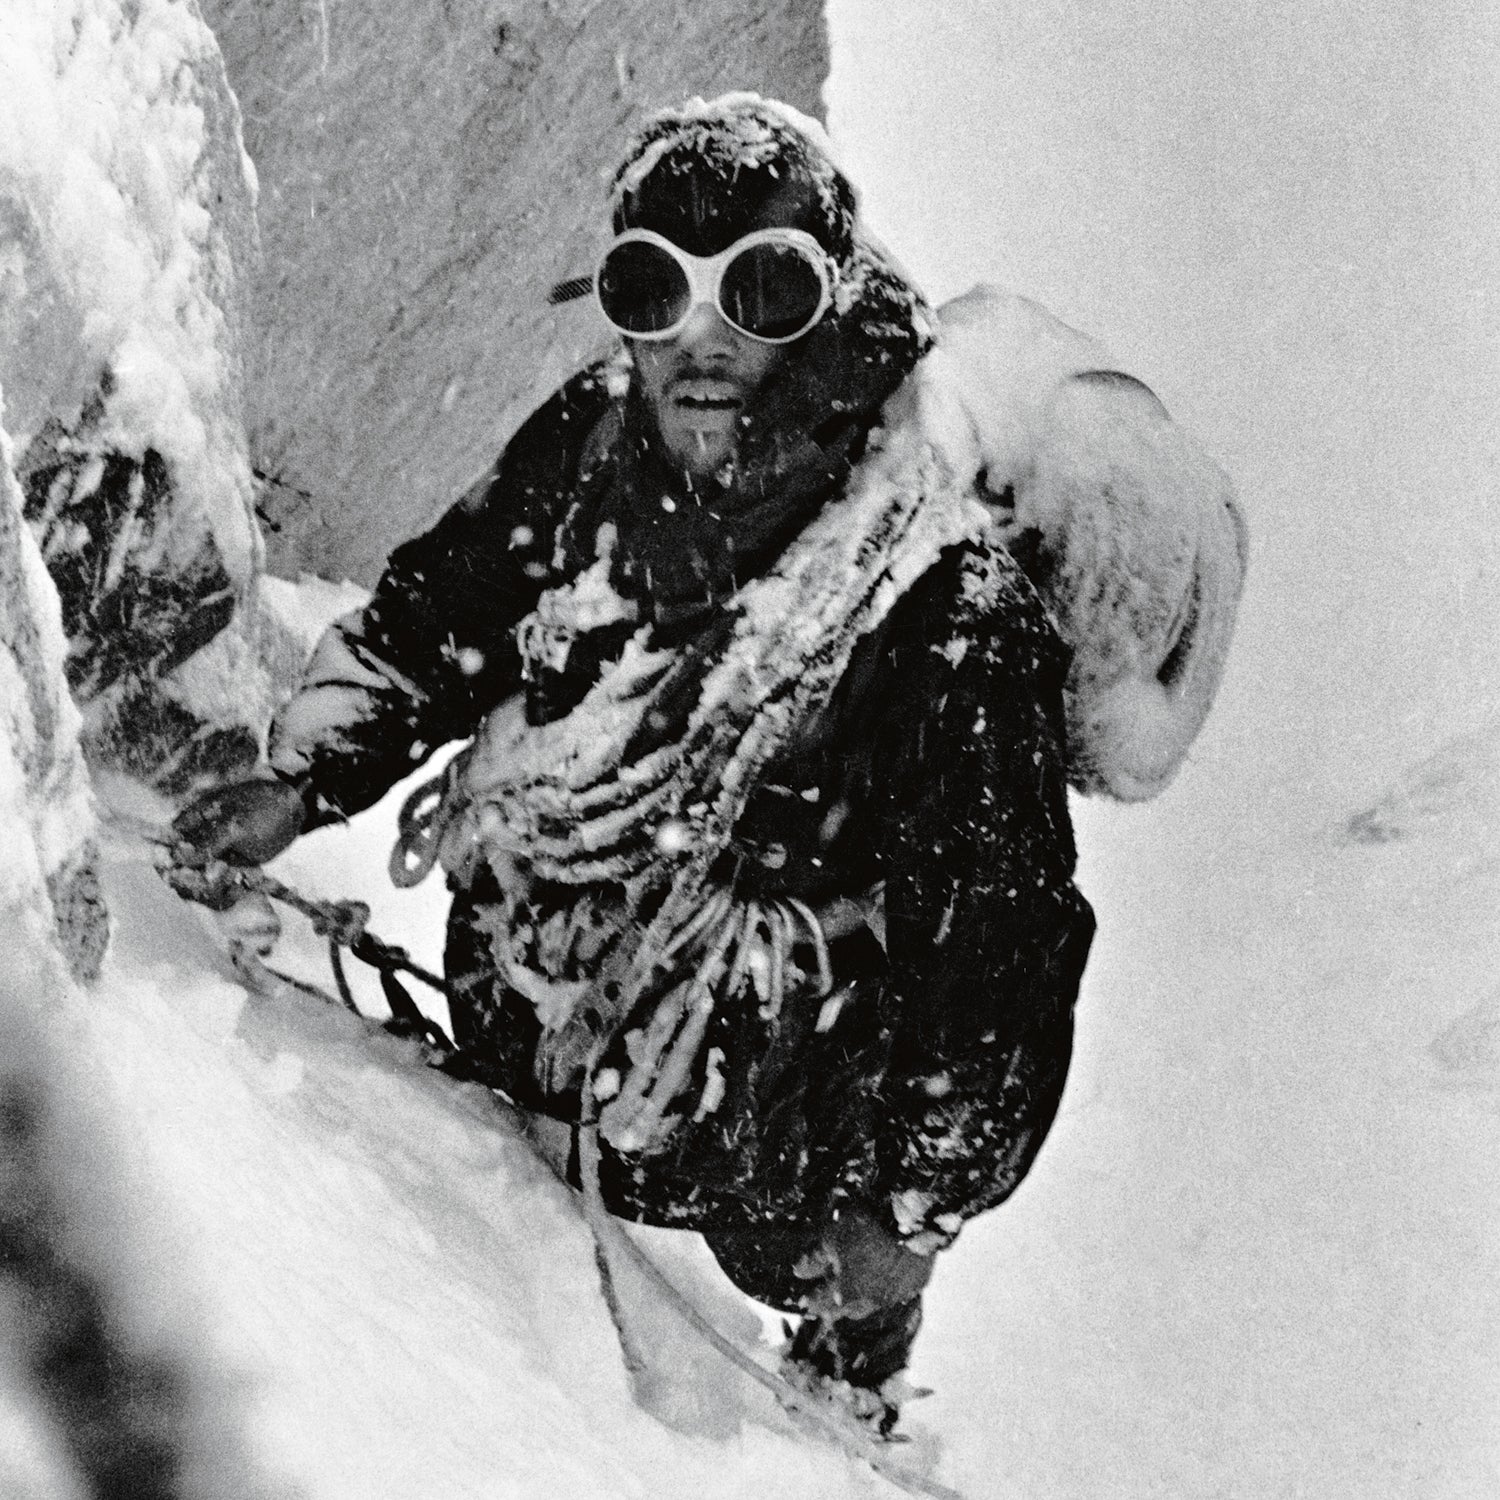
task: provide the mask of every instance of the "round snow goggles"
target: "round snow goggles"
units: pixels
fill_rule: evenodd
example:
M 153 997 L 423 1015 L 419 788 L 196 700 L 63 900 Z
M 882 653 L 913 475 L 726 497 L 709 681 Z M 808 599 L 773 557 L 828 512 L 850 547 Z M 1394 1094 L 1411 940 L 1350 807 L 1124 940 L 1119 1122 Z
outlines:
M 837 267 L 813 235 L 791 228 L 770 228 L 749 233 L 715 256 L 694 257 L 652 230 L 633 228 L 620 234 L 603 255 L 594 278 L 594 290 L 603 315 L 615 329 L 631 339 L 660 340 L 676 336 L 699 303 L 710 303 L 735 330 L 758 343 L 785 344 L 805 335 L 820 320 L 831 304 Z

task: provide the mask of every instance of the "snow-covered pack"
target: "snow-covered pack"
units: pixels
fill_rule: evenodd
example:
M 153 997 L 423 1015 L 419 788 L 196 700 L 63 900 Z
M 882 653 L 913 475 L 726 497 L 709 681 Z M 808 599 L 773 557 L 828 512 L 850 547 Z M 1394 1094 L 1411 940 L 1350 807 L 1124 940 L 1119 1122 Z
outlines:
M 1149 388 L 1119 369 L 1102 348 L 1027 299 L 982 284 L 940 309 L 938 346 L 919 368 L 923 425 L 959 476 L 971 475 L 1000 532 L 1034 580 L 1074 656 L 1067 688 L 1070 778 L 1079 791 L 1141 801 L 1163 790 L 1180 767 L 1211 706 L 1222 675 L 1246 566 L 1247 533 L 1228 476 L 1171 418 Z

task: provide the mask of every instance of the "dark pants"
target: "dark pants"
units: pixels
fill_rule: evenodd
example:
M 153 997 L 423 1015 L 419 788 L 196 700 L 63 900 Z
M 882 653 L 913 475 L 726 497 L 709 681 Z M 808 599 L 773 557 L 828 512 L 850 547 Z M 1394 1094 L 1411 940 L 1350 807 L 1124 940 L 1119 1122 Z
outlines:
M 601 1140 L 600 1187 L 610 1211 L 633 1221 L 714 1233 L 795 1237 L 815 1233 L 836 1194 L 867 1190 L 874 1165 L 877 1092 L 889 1056 L 890 1030 L 884 1011 L 883 953 L 867 933 L 862 940 L 838 943 L 833 954 L 835 978 L 848 992 L 836 1022 L 819 1031 L 822 999 L 791 996 L 774 1020 L 763 1017 L 753 996 L 738 997 L 714 1016 L 703 1050 L 716 1049 L 722 1061 L 722 1097 L 718 1107 L 696 1119 L 689 1110 L 664 1147 L 647 1155 L 621 1155 Z M 579 1118 L 578 1092 L 543 1093 L 533 1070 L 542 1031 L 532 1004 L 505 985 L 495 971 L 487 907 L 499 894 L 478 881 L 474 889 L 457 893 L 449 923 L 446 968 L 455 997 L 451 1005 L 454 1033 L 470 1077 L 496 1088 L 525 1110 L 569 1121 Z M 603 1066 L 627 1071 L 625 1030 Z M 765 1299 L 793 1304 L 795 1296 Z

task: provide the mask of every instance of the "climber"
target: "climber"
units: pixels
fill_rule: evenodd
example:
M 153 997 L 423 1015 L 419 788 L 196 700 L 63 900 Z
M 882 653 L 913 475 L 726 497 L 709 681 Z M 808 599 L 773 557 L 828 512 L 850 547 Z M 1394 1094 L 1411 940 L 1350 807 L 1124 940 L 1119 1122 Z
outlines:
M 403 858 L 436 850 L 454 894 L 445 953 L 454 1036 L 463 1068 L 530 1112 L 597 1130 L 603 1200 L 624 1218 L 701 1232 L 728 1276 L 748 1295 L 800 1317 L 786 1359 L 800 1379 L 841 1389 L 877 1430 L 890 1429 L 936 1255 L 1027 1176 L 1060 1105 L 1094 916 L 1074 885 L 1065 689 L 1071 656 L 1040 593 L 994 522 L 1005 501 L 928 439 L 919 377 L 942 330 L 916 288 L 864 230 L 820 127 L 783 105 L 741 94 L 661 112 L 643 127 L 613 178 L 611 235 L 587 284 L 614 348 L 561 386 L 519 429 L 493 467 L 430 531 L 394 551 L 368 605 L 331 626 L 274 726 L 266 775 L 207 793 L 178 816 L 176 831 L 203 861 L 264 862 L 304 831 L 365 810 L 441 745 L 467 740 Z

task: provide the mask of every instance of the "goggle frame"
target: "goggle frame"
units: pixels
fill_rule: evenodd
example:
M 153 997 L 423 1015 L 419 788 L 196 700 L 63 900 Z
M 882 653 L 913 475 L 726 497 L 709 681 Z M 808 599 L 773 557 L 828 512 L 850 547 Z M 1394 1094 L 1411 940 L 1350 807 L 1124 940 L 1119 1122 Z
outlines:
M 593 279 L 594 301 L 610 327 L 628 339 L 652 342 L 676 337 L 699 305 L 711 305 L 730 327 L 746 338 L 769 345 L 786 345 L 806 336 L 823 318 L 832 304 L 838 281 L 838 265 L 813 235 L 799 229 L 776 227 L 751 231 L 717 254 L 703 258 L 689 253 L 658 232 L 643 228 L 630 228 L 620 233 L 601 254 Z M 817 305 L 804 324 L 789 335 L 760 334 L 738 323 L 718 301 L 726 270 L 743 252 L 762 244 L 780 245 L 799 251 L 816 273 L 821 290 Z M 634 243 L 648 244 L 664 250 L 683 271 L 688 283 L 688 300 L 680 316 L 663 329 L 636 332 L 621 325 L 608 313 L 601 289 L 605 262 L 619 247 Z

